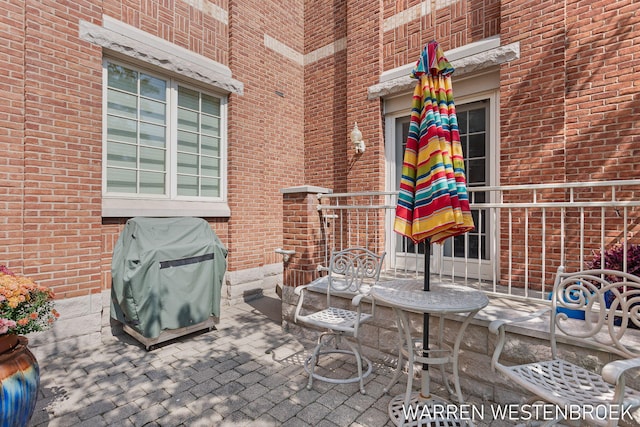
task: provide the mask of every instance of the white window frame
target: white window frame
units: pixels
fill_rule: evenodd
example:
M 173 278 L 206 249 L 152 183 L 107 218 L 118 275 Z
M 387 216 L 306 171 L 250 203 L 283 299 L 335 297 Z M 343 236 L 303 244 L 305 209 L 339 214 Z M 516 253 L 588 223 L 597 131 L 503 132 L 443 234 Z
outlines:
M 134 63 L 106 56 L 103 60 L 103 118 L 102 141 L 103 154 L 102 171 L 102 217 L 159 216 L 188 216 L 211 217 L 227 217 L 231 214 L 227 201 L 227 168 L 228 160 L 227 156 L 228 142 L 227 134 L 228 98 L 226 94 L 182 80 L 178 77 L 142 66 Z M 168 105 L 167 120 L 167 160 L 165 190 L 164 195 L 117 193 L 107 193 L 107 129 L 106 125 L 107 113 L 107 65 L 112 62 L 167 81 L 167 101 Z M 220 197 L 207 197 L 179 196 L 177 192 L 177 122 L 177 93 L 179 85 L 220 99 L 220 138 L 221 142 L 220 153 Z

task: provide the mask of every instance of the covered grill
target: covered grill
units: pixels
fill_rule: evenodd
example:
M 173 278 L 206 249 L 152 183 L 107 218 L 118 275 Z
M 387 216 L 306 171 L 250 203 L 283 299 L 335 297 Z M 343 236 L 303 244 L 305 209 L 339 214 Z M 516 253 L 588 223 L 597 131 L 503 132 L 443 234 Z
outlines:
M 135 218 L 128 220 L 114 248 L 112 268 L 111 317 L 122 323 L 125 331 L 144 344 L 148 349 L 155 344 L 200 330 L 213 327 L 220 314 L 220 303 L 222 283 L 226 268 L 227 251 L 206 221 L 199 218 L 184 217 L 180 218 Z

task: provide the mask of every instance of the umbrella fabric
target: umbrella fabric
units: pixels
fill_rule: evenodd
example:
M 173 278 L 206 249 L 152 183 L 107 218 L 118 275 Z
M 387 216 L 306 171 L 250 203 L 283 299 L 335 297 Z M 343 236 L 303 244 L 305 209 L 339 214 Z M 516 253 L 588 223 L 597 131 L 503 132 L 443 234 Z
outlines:
M 469 206 L 463 158 L 451 83 L 451 75 L 454 70 L 445 57 L 436 41 L 429 43 L 424 49 L 411 75 L 418 80 L 413 96 L 411 118 L 408 137 L 403 162 L 402 176 L 394 226 L 394 230 L 417 243 L 429 238 L 434 243 L 442 243 L 445 239 L 471 231 L 474 225 Z

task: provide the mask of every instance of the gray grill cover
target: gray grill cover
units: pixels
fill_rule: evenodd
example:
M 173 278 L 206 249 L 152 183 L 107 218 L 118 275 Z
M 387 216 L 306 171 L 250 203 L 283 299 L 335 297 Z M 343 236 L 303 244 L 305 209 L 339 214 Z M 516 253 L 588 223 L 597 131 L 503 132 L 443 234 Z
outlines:
M 157 338 L 163 330 L 187 327 L 207 320 L 211 315 L 219 317 L 222 281 L 226 270 L 226 259 L 227 251 L 206 221 L 199 218 L 135 218 L 128 220 L 114 248 L 112 267 L 111 317 L 130 326 L 146 338 Z

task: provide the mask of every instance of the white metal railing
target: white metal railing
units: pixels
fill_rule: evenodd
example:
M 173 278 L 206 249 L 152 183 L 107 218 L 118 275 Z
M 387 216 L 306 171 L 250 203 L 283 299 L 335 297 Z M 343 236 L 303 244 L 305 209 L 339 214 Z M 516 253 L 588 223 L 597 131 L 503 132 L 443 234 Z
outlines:
M 432 248 L 431 267 L 432 280 L 453 281 L 497 294 L 528 298 L 545 299 L 552 285 L 557 267 L 564 264 L 569 271 L 586 267 L 592 259 L 615 242 L 624 245 L 624 269 L 626 270 L 627 245 L 640 243 L 640 236 L 634 237 L 640 230 L 640 180 L 595 182 L 475 187 L 468 189 L 476 227 L 475 231 Z M 424 260 L 419 248 L 411 245 L 393 232 L 397 192 L 362 192 L 318 195 L 323 230 L 325 266 L 331 251 L 353 246 L 361 246 L 377 252 L 387 251 L 385 274 L 395 276 L 422 276 Z

